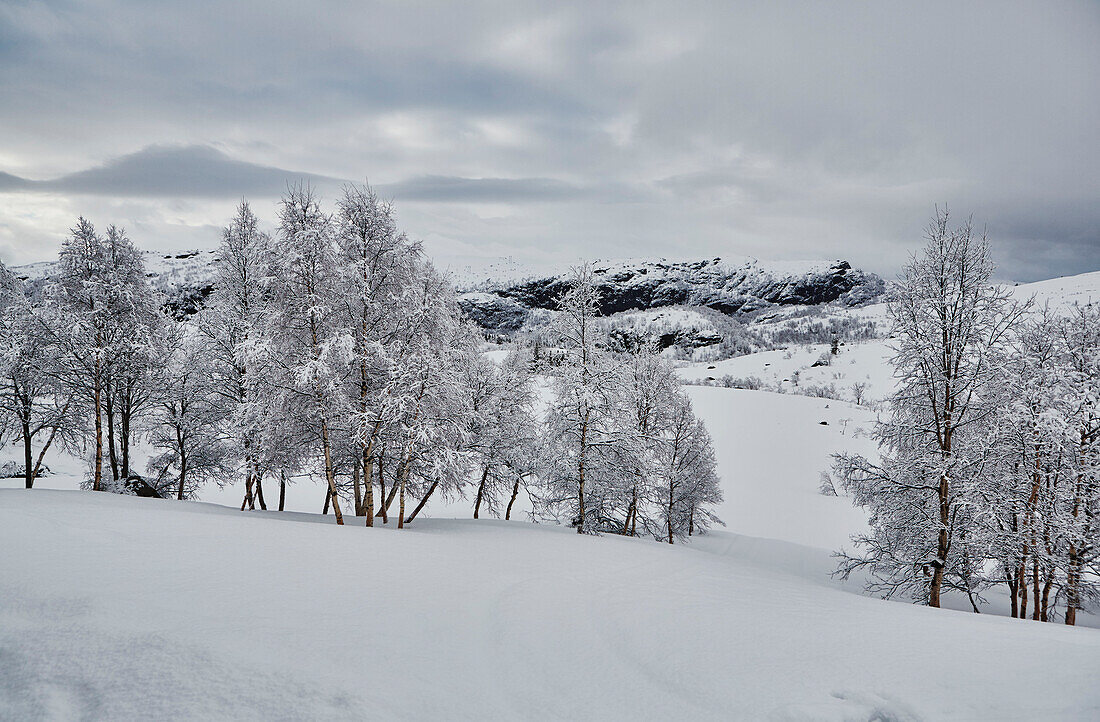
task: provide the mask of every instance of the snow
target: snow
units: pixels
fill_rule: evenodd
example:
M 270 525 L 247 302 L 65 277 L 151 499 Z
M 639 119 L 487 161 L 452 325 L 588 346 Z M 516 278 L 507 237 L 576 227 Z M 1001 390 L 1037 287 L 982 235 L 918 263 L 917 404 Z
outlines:
M 893 352 L 886 338 L 842 345 L 837 355 L 831 356 L 829 344 L 815 344 L 768 351 L 709 363 L 696 363 L 683 366 L 677 370 L 681 378 L 693 383 L 720 382 L 727 376 L 737 379 L 758 378 L 765 388 L 795 394 L 805 394 L 816 388 L 832 385 L 840 396 L 849 401 L 853 400 L 853 384 L 863 383 L 867 400 L 880 400 L 892 392 L 895 382 L 889 362 Z M 824 357 L 828 357 L 829 366 L 813 366 Z
M 1074 303 L 1085 305 L 1100 301 L 1100 271 L 1058 278 L 1009 287 L 1016 299 L 1023 300 L 1031 298 L 1040 306 L 1049 302 L 1053 307 L 1070 305 Z
M 696 413 L 704 420 L 713 439 L 725 499 L 717 513 L 730 530 L 743 535 L 778 540 L 829 550 L 850 546 L 848 536 L 865 528 L 865 516 L 846 499 L 819 494 L 820 474 L 831 466 L 830 455 L 837 452 L 872 453 L 876 446 L 861 430 L 874 419 L 871 410 L 834 400 L 723 388 L 687 387 Z
M 847 398 L 852 383 L 867 383 L 869 399 L 880 399 L 892 389 L 888 338 L 844 345 L 829 366 L 812 367 L 828 346 L 795 347 L 677 369 L 686 381 L 755 376 L 782 393 L 692 385 L 686 389 L 713 438 L 726 501 L 716 510 L 728 527 L 681 546 L 614 537 L 581 537 L 559 526 L 472 519 L 470 500 L 434 499 L 409 528 L 339 526 L 320 514 L 324 490 L 307 479 L 287 489 L 288 513 L 239 512 L 241 485 L 204 488 L 202 504 L 76 492 L 83 465 L 73 457 L 52 453 L 46 460 L 54 473 L 23 491 L 21 479 L 0 479 L 0 719 L 69 719 L 532 718 L 854 720 L 1100 719 L 1100 688 L 1095 683 L 1100 619 L 1086 613 L 1077 628 L 1003 618 L 1007 602 L 997 593 L 983 615 L 866 598 L 859 580 L 832 580 L 833 553 L 867 522 L 847 499 L 819 494 L 820 475 L 838 450 L 872 454 L 873 407 L 797 394 L 831 382 Z M 1013 287 L 1014 295 L 1056 303 L 1100 299 L 1100 273 Z M 882 319 L 882 305 L 837 311 Z M 488 356 L 499 363 L 507 350 L 489 346 Z M 970 608 L 964 600 L 947 600 L 956 610 Z M 543 379 L 538 392 L 544 405 L 549 388 Z
M 560 528 L 515 522 L 426 520 L 402 531 L 307 523 L 304 516 L 236 512 L 215 506 L 76 492 L 1 490 L 0 495 L 0 598 L 17 602 L 0 607 L 0 641 L 4 672 L 0 686 L 0 719 L 198 718 L 597 719 L 1086 719 L 1100 714 L 1100 694 L 1092 669 L 1100 651 L 1100 633 L 872 600 L 829 587 L 812 562 L 798 563 L 799 549 L 720 532 L 694 546 L 668 546 L 642 540 L 582 537 Z

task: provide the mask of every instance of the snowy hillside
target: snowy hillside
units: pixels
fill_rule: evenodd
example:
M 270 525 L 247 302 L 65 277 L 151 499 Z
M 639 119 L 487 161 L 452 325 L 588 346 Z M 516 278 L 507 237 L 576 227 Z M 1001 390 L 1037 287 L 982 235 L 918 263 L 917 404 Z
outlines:
M 164 295 L 166 308 L 178 319 L 197 311 L 212 288 L 216 251 L 194 249 L 164 254 L 146 250 L 140 251 L 142 263 L 153 287 Z M 51 261 L 12 267 L 13 274 L 26 282 L 29 289 L 34 289 L 42 284 L 56 272 L 57 264 Z
M 893 354 L 886 305 L 880 303 L 853 308 L 830 305 L 811 315 L 797 316 L 781 313 L 756 319 L 745 328 L 753 334 L 780 347 L 774 349 L 720 360 L 683 364 L 677 371 L 687 383 L 754 388 L 803 395 L 836 398 L 852 402 L 858 400 L 869 406 L 886 397 L 895 387 L 889 360 Z M 1100 271 L 1008 287 L 1014 299 L 1020 302 L 1031 301 L 1036 310 L 1048 304 L 1053 308 L 1063 308 L 1075 303 L 1084 305 L 1100 302 Z M 830 343 L 774 342 L 777 338 L 809 323 L 857 326 L 868 323 L 877 337 L 841 342 L 836 355 L 830 354 Z
M 1084 305 L 1100 302 L 1100 271 L 1051 279 L 1032 283 L 1015 285 L 1012 289 L 1014 297 L 1021 300 L 1033 299 L 1036 304 L 1041 305 L 1049 303 L 1053 306 L 1062 306 L 1076 303 Z
M 0 716 L 5 719 L 364 719 L 688 719 L 868 720 L 1089 719 L 1100 714 L 1093 664 L 1100 655 L 1100 633 L 884 602 L 833 589 L 799 549 L 725 533 L 687 548 L 637 540 L 583 537 L 558 528 L 494 521 L 427 521 L 403 532 L 314 524 L 315 518 L 240 513 L 214 506 L 74 492 L 0 490 L 0 598 L 19 602 L 0 606 L 0 648 L 3 652 Z
M 948 596 L 942 611 L 865 597 L 861 579 L 835 581 L 833 554 L 867 523 L 846 497 L 820 494 L 821 474 L 836 451 L 873 454 L 874 404 L 892 389 L 888 337 L 841 344 L 802 344 L 715 362 L 685 363 L 678 368 L 690 398 L 713 438 L 724 499 L 716 510 L 727 527 L 670 547 L 644 539 L 580 537 L 567 528 L 525 521 L 530 502 L 521 497 L 514 520 L 471 519 L 471 499 L 434 498 L 409 528 L 337 526 L 322 514 L 323 486 L 301 478 L 288 487 L 286 512 L 238 512 L 244 487 L 238 480 L 202 488 L 199 504 L 77 492 L 84 462 L 55 451 L 48 456 L 52 472 L 25 492 L 20 479 L 0 479 L 0 675 L 0 719 L 275 718 L 534 719 L 969 720 L 1000 719 L 1084 720 L 1100 718 L 1100 690 L 1093 679 L 1100 648 L 1100 617 L 1082 613 L 1075 628 L 1006 619 L 1007 598 L 995 589 L 983 615 L 970 614 L 966 598 Z M 1014 287 L 1017 297 L 1063 302 L 1100 298 L 1100 273 Z M 828 316 L 885 323 L 884 305 L 829 309 Z M 817 318 L 782 314 L 758 321 L 763 331 L 779 334 Z M 652 331 L 682 320 L 674 308 L 637 313 Z

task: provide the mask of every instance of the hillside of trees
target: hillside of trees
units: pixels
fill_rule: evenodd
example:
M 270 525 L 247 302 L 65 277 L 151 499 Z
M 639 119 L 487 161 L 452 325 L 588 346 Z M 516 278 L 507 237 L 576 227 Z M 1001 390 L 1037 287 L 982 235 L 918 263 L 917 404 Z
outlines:
M 598 298 L 590 267 L 578 267 L 560 297 L 552 337 L 557 353 L 547 409 L 537 408 L 536 359 L 519 347 L 498 364 L 479 352 L 482 332 L 462 316 L 452 288 L 396 223 L 392 207 L 367 187 L 351 187 L 327 210 L 309 187 L 295 187 L 280 202 L 277 229 L 268 235 L 245 201 L 223 233 L 212 292 L 199 312 L 177 319 L 149 283 L 138 249 L 121 228 L 109 225 L 103 234 L 81 217 L 60 249 L 57 272 L 44 283 L 24 284 L 4 268 L 0 273 L 0 334 L 4 348 L 0 405 L 7 439 L 23 447 L 25 487 L 32 488 L 50 448 L 62 448 L 87 460 L 87 489 L 182 499 L 192 498 L 203 485 L 245 480 L 241 509 L 282 508 L 287 484 L 304 476 L 323 480 L 335 522 L 410 524 L 433 495 L 470 498 L 475 517 L 487 512 L 510 518 L 518 496 L 527 495 L 536 518 L 567 523 L 582 532 L 651 536 L 672 543 L 711 527 L 720 493 L 710 438 L 656 347 L 640 346 L 628 354 L 611 350 L 595 320 Z M 145 468 L 134 468 L 137 443 L 154 450 Z

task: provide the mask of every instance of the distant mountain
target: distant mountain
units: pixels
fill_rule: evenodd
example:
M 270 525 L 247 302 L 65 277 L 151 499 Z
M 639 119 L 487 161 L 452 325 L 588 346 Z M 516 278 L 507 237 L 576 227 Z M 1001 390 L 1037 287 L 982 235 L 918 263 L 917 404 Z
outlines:
M 593 265 L 601 298 L 600 310 L 603 315 L 673 306 L 691 306 L 704 307 L 728 315 L 738 315 L 779 306 L 809 306 L 832 303 L 848 306 L 863 305 L 880 297 L 885 291 L 885 283 L 877 275 L 853 268 L 848 261 L 797 263 L 763 263 L 753 258 L 732 263 L 716 259 L 695 261 L 672 261 L 652 259 L 598 262 Z M 470 318 L 488 330 L 506 333 L 519 329 L 534 310 L 554 308 L 557 300 L 569 287 L 569 275 L 564 273 L 516 280 L 486 280 L 459 286 L 459 303 Z
M 832 304 L 846 307 L 863 305 L 882 296 L 886 284 L 877 275 L 853 268 L 848 261 L 764 263 L 752 258 L 730 262 L 718 258 L 698 261 L 669 261 L 661 258 L 595 262 L 594 270 L 601 296 L 601 313 L 606 316 L 631 311 L 643 311 L 674 306 L 701 307 L 725 315 L 739 316 L 772 308 Z M 466 315 L 489 332 L 509 334 L 521 328 L 533 313 L 540 315 L 555 308 L 557 299 L 569 288 L 569 273 L 530 275 L 518 264 L 509 260 L 496 263 L 480 274 L 468 270 L 454 275 L 460 305 Z M 196 312 L 212 289 L 216 252 L 210 249 L 170 253 L 142 252 L 148 276 L 155 287 L 166 295 L 166 306 L 179 319 Z M 14 273 L 33 284 L 42 282 L 56 267 L 51 261 L 12 268 Z

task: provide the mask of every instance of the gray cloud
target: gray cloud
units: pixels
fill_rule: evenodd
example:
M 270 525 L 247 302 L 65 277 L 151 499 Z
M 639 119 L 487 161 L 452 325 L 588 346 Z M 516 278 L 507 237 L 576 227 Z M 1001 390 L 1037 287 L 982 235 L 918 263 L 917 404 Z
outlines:
M 103 165 L 47 180 L 31 180 L 0 172 L 0 192 L 66 193 L 126 197 L 206 198 L 247 197 L 271 198 L 280 196 L 293 184 L 306 183 L 331 193 L 350 181 L 321 175 L 299 172 L 237 160 L 210 146 L 150 146 L 137 152 L 109 161 Z M 581 187 L 549 178 L 472 178 L 433 175 L 417 177 L 375 187 L 385 196 L 404 201 L 433 202 L 484 202 L 493 203 L 563 201 L 579 199 L 589 193 Z
M 337 179 L 314 174 L 297 172 L 236 160 L 209 146 L 151 146 L 142 150 L 110 161 L 101 166 L 72 173 L 50 180 L 33 181 L 6 174 L 0 177 L 0 189 L 129 197 L 198 197 L 217 198 L 246 196 L 277 197 L 291 184 L 300 182 L 327 186 L 340 183 Z
M 515 179 L 493 178 L 480 178 L 476 179 L 444 176 L 423 176 L 400 182 L 379 186 L 378 191 L 397 200 L 452 202 L 478 202 L 499 203 L 580 200 L 585 194 L 584 189 L 557 180 L 545 178 Z
M 244 195 L 269 198 L 299 178 L 327 188 L 343 179 L 369 179 L 396 202 L 404 224 L 440 255 L 508 251 L 520 258 L 661 254 L 844 257 L 891 274 L 915 246 L 934 203 L 946 203 L 988 225 L 1006 275 L 1023 279 L 1098 268 L 1100 171 L 1100 8 L 1095 2 L 867 4 L 773 3 L 508 3 L 217 3 L 211 0 L 152 6 L 128 0 L 13 2 L 0 5 L 0 198 L 2 242 L 24 260 L 50 249 L 42 241 L 21 252 L 19 238 L 34 224 L 34 238 L 63 235 L 70 211 L 134 212 L 135 218 L 103 218 L 145 228 L 152 237 L 208 243 L 222 205 Z

